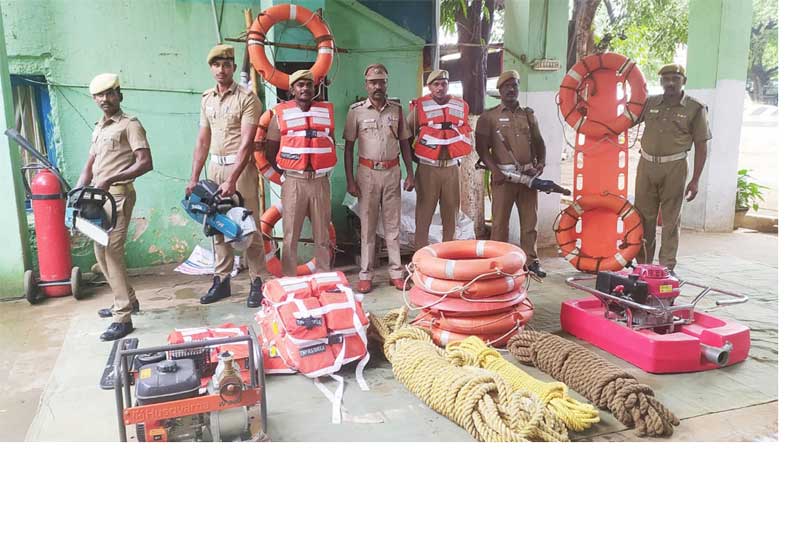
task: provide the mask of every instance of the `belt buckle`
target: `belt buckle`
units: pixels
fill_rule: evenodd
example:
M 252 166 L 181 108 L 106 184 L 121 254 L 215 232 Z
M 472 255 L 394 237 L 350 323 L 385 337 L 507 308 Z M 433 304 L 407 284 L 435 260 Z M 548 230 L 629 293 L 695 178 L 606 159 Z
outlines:
M 386 170 L 384 162 L 377 161 L 373 161 L 373 170 Z

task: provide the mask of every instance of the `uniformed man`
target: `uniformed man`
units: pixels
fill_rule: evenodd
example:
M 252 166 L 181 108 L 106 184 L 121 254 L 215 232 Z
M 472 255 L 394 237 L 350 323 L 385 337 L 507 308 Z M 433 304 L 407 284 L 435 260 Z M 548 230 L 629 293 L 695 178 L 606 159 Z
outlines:
M 440 212 L 442 221 L 443 241 L 454 240 L 458 211 L 460 204 L 459 169 L 462 158 L 472 151 L 471 128 L 468 122 L 469 105 L 462 99 L 448 94 L 449 73 L 445 70 L 435 70 L 429 74 L 426 84 L 431 93 L 412 102 L 407 123 L 413 138 L 414 158 L 418 163 L 416 174 L 417 203 L 415 217 L 415 250 L 427 246 L 430 225 L 437 206 L 440 201 Z
M 89 85 L 89 91 L 103 115 L 94 128 L 88 159 L 79 177 L 77 187 L 83 187 L 90 183 L 95 187 L 109 192 L 114 198 L 117 214 L 116 225 L 109 235 L 108 245 L 94 244 L 96 258 L 100 268 L 112 290 L 114 299 L 112 307 L 99 310 L 99 316 L 105 318 L 113 317 L 113 322 L 99 338 L 104 341 L 112 341 L 125 336 L 133 330 L 132 314 L 139 311 L 139 302 L 128 278 L 124 248 L 129 224 L 136 199 L 136 194 L 133 183 L 136 178 L 152 170 L 152 157 L 144 128 L 136 117 L 126 115 L 120 108 L 123 96 L 118 75 L 110 73 L 96 75 Z
M 545 144 L 540 132 L 538 122 L 531 108 L 521 108 L 518 98 L 519 73 L 512 69 L 502 73 L 496 82 L 502 103 L 486 111 L 479 117 L 476 127 L 476 151 L 491 173 L 492 207 L 492 221 L 491 240 L 508 242 L 510 216 L 514 205 L 518 207 L 520 226 L 520 243 L 522 250 L 526 253 L 530 271 L 541 278 L 546 276 L 540 265 L 537 253 L 537 225 L 538 191 L 524 185 L 507 181 L 503 171 L 519 171 L 531 176 L 539 175 L 544 171 L 546 154 Z
M 412 191 L 414 186 L 410 134 L 404 120 L 400 103 L 387 99 L 388 70 L 381 64 L 372 64 L 365 69 L 365 86 L 369 98 L 350 105 L 344 130 L 345 148 L 345 171 L 347 179 L 347 192 L 359 198 L 361 226 L 361 270 L 359 274 L 358 292 L 366 293 L 372 290 L 372 271 L 375 261 L 376 228 L 379 215 L 383 218 L 384 237 L 388 251 L 390 283 L 400 290 L 404 287 L 399 244 L 401 205 L 400 169 L 398 153 L 402 155 L 406 170 L 405 190 Z M 355 175 L 353 167 L 354 145 L 358 141 L 358 167 Z
M 193 156 L 192 173 L 185 193 L 190 193 L 197 184 L 208 155 L 210 159 L 208 177 L 219 185 L 223 196 L 232 196 L 237 190 L 243 198 L 243 206 L 251 211 L 258 230 L 260 217 L 258 172 L 252 161 L 253 142 L 262 108 L 261 103 L 256 94 L 235 82 L 233 76 L 236 69 L 233 46 L 217 45 L 209 51 L 206 59 L 217 84 L 202 94 L 199 130 Z M 234 265 L 234 250 L 231 244 L 225 242 L 222 234 L 213 237 L 215 256 L 215 271 L 212 284 L 207 293 L 199 299 L 202 304 L 212 303 L 231 295 L 231 275 Z M 251 283 L 246 305 L 251 308 L 260 307 L 262 299 L 262 277 L 266 276 L 262 236 L 254 232 L 251 244 L 245 251 Z
M 638 166 L 635 189 L 635 205 L 643 217 L 644 245 L 637 258 L 640 263 L 653 263 L 655 251 L 657 217 L 661 207 L 662 225 L 662 236 L 658 262 L 671 271 L 675 269 L 680 227 L 680 217 L 684 196 L 691 202 L 698 193 L 698 183 L 707 158 L 707 141 L 711 138 L 705 105 L 685 93 L 682 89 L 686 81 L 685 67 L 677 64 L 669 64 L 662 67 L 659 72 L 663 94 L 650 96 L 647 100 L 639 122 L 646 122 L 641 140 L 641 159 Z M 695 143 L 694 169 L 691 181 L 685 186 L 688 170 L 687 153 Z
M 333 104 L 314 100 L 316 90 L 314 76 L 310 70 L 298 70 L 289 77 L 290 92 L 295 99 L 275 105 L 273 121 L 269 125 L 265 150 L 267 159 L 277 172 L 283 173 L 281 193 L 284 239 L 282 250 L 282 268 L 285 276 L 295 276 L 297 269 L 297 246 L 304 220 L 308 216 L 311 222 L 315 251 L 316 272 L 330 271 L 332 248 L 329 233 L 329 225 L 331 221 L 330 174 L 336 163 Z

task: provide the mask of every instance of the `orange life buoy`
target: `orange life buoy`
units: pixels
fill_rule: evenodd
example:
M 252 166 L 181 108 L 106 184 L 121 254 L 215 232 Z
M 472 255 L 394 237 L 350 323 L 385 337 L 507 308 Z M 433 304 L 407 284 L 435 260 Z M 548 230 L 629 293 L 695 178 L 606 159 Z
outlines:
M 287 21 L 293 21 L 309 30 L 315 39 L 317 51 L 317 57 L 314 64 L 310 69 L 314 77 L 315 83 L 328 74 L 332 65 L 334 52 L 334 42 L 330 29 L 323 19 L 316 13 L 304 7 L 293 4 L 284 3 L 273 6 L 258 14 L 247 33 L 247 47 L 250 59 L 255 68 L 264 79 L 280 89 L 289 90 L 289 75 L 275 68 L 268 58 L 265 52 L 265 42 L 268 31 L 277 23 Z
M 276 184 L 281 185 L 281 175 L 271 166 L 266 157 L 265 152 L 265 145 L 268 127 L 273 117 L 273 110 L 268 108 L 260 117 L 254 140 L 254 147 L 253 154 L 255 163 L 258 170 L 267 178 Z
M 261 229 L 264 240 L 265 261 L 267 270 L 273 275 L 277 277 L 282 277 L 283 273 L 281 261 L 276 255 L 277 245 L 272 239 L 272 232 L 275 225 L 282 217 L 283 207 L 280 202 L 271 207 L 262 214 L 261 219 Z M 296 271 L 297 276 L 309 275 L 316 272 L 316 262 L 313 257 L 309 262 L 299 265 Z M 329 236 L 332 247 L 336 245 L 336 234 L 333 223 L 329 223 Z
M 427 276 L 417 270 L 412 275 L 413 282 L 416 286 L 429 293 L 437 295 L 448 295 L 449 297 L 478 299 L 503 295 L 522 288 L 526 280 L 525 275 L 521 274 L 517 276 L 502 276 L 497 278 L 477 280 L 469 284 L 469 281 L 458 281 L 442 279 Z
M 487 315 L 480 315 L 472 316 L 453 313 L 421 311 L 414 323 L 423 327 L 429 322 L 432 327 L 452 332 L 478 336 L 489 335 L 500 335 L 521 327 L 532 318 L 534 311 L 534 306 L 528 298 L 504 312 Z
M 497 272 L 508 274 L 514 274 L 523 268 L 526 261 L 526 256 L 520 248 L 505 242 L 480 240 L 460 240 L 433 244 L 422 248 L 414 254 L 412 261 L 418 270 L 424 275 L 435 278 L 451 280 L 471 280 L 480 276 Z
M 419 288 L 411 288 L 408 292 L 408 298 L 411 304 L 418 308 L 434 313 L 444 312 L 470 316 L 492 314 L 504 312 L 521 303 L 527 298 L 527 292 L 523 288 L 518 291 L 502 296 L 471 301 L 458 298 L 439 296 L 428 293 Z
M 607 271 L 616 271 L 628 265 L 638 253 L 642 245 L 643 235 L 642 217 L 637 209 L 628 200 L 616 194 L 604 193 L 581 196 L 559 214 L 555 221 L 554 230 L 561 255 L 579 270 L 590 272 Z M 577 233 L 576 228 L 577 223 L 584 214 L 597 209 L 612 211 L 623 223 L 622 233 L 615 232 L 615 236 L 599 235 L 601 241 L 598 246 L 587 247 L 588 252 L 582 251 L 581 240 L 581 233 Z M 621 242 L 616 250 L 617 241 Z
M 621 134 L 638 121 L 647 97 L 647 87 L 645 77 L 633 61 L 619 54 L 610 52 L 586 56 L 572 67 L 563 78 L 559 92 L 559 108 L 566 122 L 579 132 L 592 137 Z M 617 92 L 599 92 L 599 86 L 609 90 L 614 89 L 617 84 L 621 84 L 625 94 L 626 83 L 631 87 L 631 97 L 626 102 L 622 112 L 617 111 L 624 98 L 619 98 Z M 596 77 L 597 72 L 602 73 Z

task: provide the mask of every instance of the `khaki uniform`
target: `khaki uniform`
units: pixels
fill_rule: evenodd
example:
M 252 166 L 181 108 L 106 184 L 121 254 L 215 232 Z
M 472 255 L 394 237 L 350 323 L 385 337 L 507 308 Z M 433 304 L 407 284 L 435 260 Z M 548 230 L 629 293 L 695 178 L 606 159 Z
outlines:
M 113 292 L 114 300 L 112 309 L 114 322 L 122 323 L 131 322 L 132 306 L 137 300 L 135 291 L 129 283 L 124 251 L 128 228 L 136 199 L 136 194 L 132 179 L 110 185 L 108 190 L 115 200 L 117 215 L 117 223 L 110 233 L 107 248 L 95 242 L 94 247 L 98 264 Z M 149 145 L 144 128 L 136 117 L 129 116 L 120 111 L 108 120 L 99 120 L 92 134 L 90 153 L 94 155 L 92 171 L 94 183 L 122 171 L 135 163 L 134 151 L 140 149 L 148 149 Z
M 662 223 L 662 239 L 658 262 L 672 270 L 676 264 L 680 226 L 680 217 L 688 171 L 686 155 L 694 143 L 709 140 L 711 136 L 707 119 L 707 109 L 703 104 L 683 93 L 681 99 L 671 104 L 665 103 L 663 95 L 650 96 L 647 100 L 641 118 L 645 123 L 641 144 L 643 156 L 638 165 L 635 192 L 635 205 L 643 217 L 644 239 L 644 249 L 639 252 L 638 259 L 639 263 L 653 263 L 655 251 L 657 216 L 661 207 Z M 662 157 L 673 157 L 680 154 L 680 158 L 660 163 L 653 162 Z
M 330 272 L 332 248 L 329 233 L 329 225 L 331 221 L 331 205 L 329 173 L 318 175 L 311 171 L 302 172 L 284 171 L 281 191 L 281 200 L 283 207 L 282 223 L 284 234 L 282 253 L 282 271 L 285 276 L 296 276 L 297 268 L 297 246 L 305 218 L 309 218 L 312 228 L 312 235 L 315 247 L 314 254 L 316 265 L 316 272 Z M 267 140 L 281 142 L 281 133 L 278 124 L 278 119 L 275 115 L 268 128 Z
M 200 127 L 209 127 L 211 131 L 210 160 L 208 168 L 209 178 L 220 185 L 228 179 L 235 167 L 234 160 L 241 144 L 243 124 L 256 125 L 262 112 L 262 107 L 257 95 L 234 82 L 231 87 L 222 95 L 218 94 L 217 86 L 209 89 L 202 94 L 200 117 Z M 237 179 L 236 189 L 242 194 L 244 206 L 251 211 L 259 232 L 260 216 L 258 172 L 251 160 Z M 231 244 L 224 242 L 224 236 L 219 234 L 213 237 L 215 253 L 215 274 L 223 280 L 233 272 L 234 260 L 234 250 Z M 254 232 L 252 244 L 245 251 L 251 280 L 265 276 L 265 266 L 262 236 Z M 217 162 L 224 161 L 225 165 Z
M 538 123 L 531 108 L 518 107 L 513 111 L 501 104 L 482 113 L 478 120 L 475 131 L 477 142 L 485 142 L 496 162 L 500 165 L 515 167 L 515 163 L 511 157 L 507 147 L 501 140 L 496 132 L 497 128 L 507 142 L 515 158 L 523 169 L 545 162 L 545 143 L 541 135 Z M 538 192 L 524 185 L 506 181 L 498 185 L 491 183 L 492 199 L 492 221 L 491 240 L 508 242 L 510 216 L 514 204 L 518 206 L 520 225 L 520 243 L 522 250 L 526 253 L 528 262 L 537 261 L 537 224 Z
M 343 134 L 345 141 L 353 142 L 358 141 L 358 157 L 378 162 L 398 162 L 387 169 L 374 169 L 366 165 L 359 163 L 356 173 L 356 180 L 360 190 L 359 198 L 362 242 L 361 247 L 361 270 L 358 277 L 362 280 L 371 280 L 375 261 L 375 246 L 378 217 L 382 216 L 384 233 L 389 259 L 389 274 L 391 279 L 402 278 L 399 240 L 401 205 L 401 170 L 399 166 L 400 146 L 398 141 L 410 139 L 410 134 L 403 118 L 401 105 L 388 101 L 379 111 L 368 98 L 350 105 Z
M 442 235 L 443 241 L 450 241 L 454 239 L 456 229 L 457 217 L 460 204 L 460 159 L 456 159 L 443 166 L 436 166 L 418 162 L 415 173 L 416 199 L 415 225 L 416 229 L 414 248 L 418 250 L 428 244 L 428 238 L 429 230 L 436 207 L 440 204 L 440 212 L 442 223 Z M 418 133 L 416 109 L 414 108 L 409 113 L 407 120 L 408 131 L 415 138 Z M 449 160 L 448 148 L 442 147 L 439 160 Z

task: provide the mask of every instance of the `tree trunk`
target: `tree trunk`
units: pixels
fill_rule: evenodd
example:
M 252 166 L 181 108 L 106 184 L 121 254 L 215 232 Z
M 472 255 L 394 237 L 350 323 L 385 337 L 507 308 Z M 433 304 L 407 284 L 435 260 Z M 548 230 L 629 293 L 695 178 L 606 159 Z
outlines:
M 574 8 L 571 21 L 569 21 L 568 52 L 568 70 L 579 60 L 585 56 L 594 52 L 593 21 L 601 0 L 574 0 Z
M 485 190 L 482 170 L 477 170 L 474 166 L 478 159 L 478 155 L 473 152 L 463 158 L 460 170 L 460 209 L 473 221 L 475 234 L 478 239 L 484 238 L 486 233 L 484 205 Z M 476 126 L 478 115 L 469 115 L 469 122 L 471 126 Z
M 469 105 L 471 114 L 480 114 L 484 110 L 487 75 L 487 47 L 490 37 L 496 0 L 474 0 L 467 8 L 466 15 L 459 7 L 456 13 L 456 26 L 458 34 L 458 43 L 466 45 L 459 47 L 461 58 L 461 65 L 466 67 L 463 72 L 462 86 L 464 99 Z M 491 15 L 485 21 L 484 9 Z

